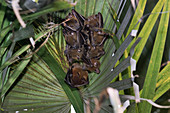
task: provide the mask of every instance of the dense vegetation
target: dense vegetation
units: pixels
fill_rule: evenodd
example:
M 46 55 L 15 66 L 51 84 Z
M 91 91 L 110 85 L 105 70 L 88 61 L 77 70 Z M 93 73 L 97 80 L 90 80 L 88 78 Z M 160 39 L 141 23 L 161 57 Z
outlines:
M 0 3 L 0 83 L 0 111 L 6 113 L 12 113 L 18 111 L 22 112 L 23 111 L 39 113 L 41 112 L 46 113 L 56 112 L 59 113 L 71 112 L 71 103 L 77 113 L 90 112 L 87 110 L 96 111 L 98 106 L 101 113 L 112 112 L 118 106 L 111 104 L 107 93 L 103 93 L 107 87 L 111 87 L 120 91 L 119 92 L 122 103 L 133 98 L 123 98 L 123 96 L 130 95 L 134 96 L 139 92 L 141 98 L 149 99 L 162 105 L 168 105 L 169 92 L 170 86 L 170 63 L 167 62 L 170 60 L 170 33 L 169 22 L 170 18 L 169 14 L 170 8 L 170 0 L 160 0 L 156 2 L 153 0 L 140 0 L 137 4 L 137 2 L 123 0 L 52 0 L 47 2 L 39 0 L 36 1 L 35 6 L 32 4 L 23 5 L 26 0 L 24 0 L 19 4 L 23 10 L 20 11 L 21 21 L 25 23 L 26 27 L 19 22 L 14 12 L 14 6 L 12 7 L 10 3 L 6 4 L 5 0 L 1 0 Z M 86 17 L 96 14 L 100 12 L 103 16 L 104 27 L 102 31 L 110 35 L 104 46 L 105 53 L 100 60 L 101 65 L 99 74 L 93 73 L 89 73 L 89 84 L 78 88 L 72 88 L 67 84 L 64 81 L 69 64 L 64 53 L 66 43 L 63 34 L 61 25 L 64 19 L 73 8 L 80 14 Z M 154 107 L 149 103 L 144 100 L 137 104 L 134 99 L 130 101 L 130 106 L 123 112 L 132 113 L 148 113 L 156 111 L 159 111 L 163 113 L 168 112 L 168 109 L 162 109 Z M 140 93 L 138 90 L 134 91 L 134 84 L 139 85 Z M 134 65 L 132 61 L 136 62 L 136 71 L 132 73 Z M 106 97 L 105 101 L 102 101 L 102 96 Z M 40 7 L 36 7 L 38 3 Z M 140 77 L 137 77 L 132 75 L 137 75 Z M 135 80 L 131 79 L 131 78 L 135 77 Z M 137 33 L 136 35 L 132 31 Z M 96 104 L 98 100 L 99 104 Z

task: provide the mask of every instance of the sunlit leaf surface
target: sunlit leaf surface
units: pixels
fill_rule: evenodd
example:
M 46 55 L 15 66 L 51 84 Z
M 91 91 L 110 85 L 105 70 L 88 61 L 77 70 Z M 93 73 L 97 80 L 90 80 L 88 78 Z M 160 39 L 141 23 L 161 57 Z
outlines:
M 159 73 L 160 68 L 163 55 L 163 54 L 165 43 L 166 38 L 167 34 L 169 18 L 169 13 L 165 13 L 165 14 L 162 14 L 161 17 L 157 33 L 153 49 L 151 57 L 149 66 L 147 72 L 144 84 L 143 89 L 141 96 L 145 98 L 152 99 L 153 99 L 155 92 L 156 87 L 157 77 Z M 140 109 L 139 107 L 140 112 L 146 112 L 144 111 L 151 112 L 151 105 L 145 102 L 144 102 L 139 105 Z M 169 0 L 167 0 L 164 5 L 163 10 L 165 12 L 165 11 L 169 11 L 170 7 L 169 9 L 168 6 Z M 161 89 L 157 90 L 160 91 L 160 90 Z M 141 109 L 144 108 L 146 109 Z M 161 4 L 160 5 L 161 7 Z

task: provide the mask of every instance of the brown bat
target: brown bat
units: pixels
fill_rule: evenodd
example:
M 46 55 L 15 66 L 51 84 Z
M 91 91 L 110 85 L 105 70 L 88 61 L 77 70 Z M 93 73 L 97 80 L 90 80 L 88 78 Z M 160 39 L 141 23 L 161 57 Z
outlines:
M 90 31 L 90 35 L 89 38 L 90 36 L 90 41 L 92 46 L 102 46 L 103 48 L 104 43 L 106 40 L 108 36 L 108 35 L 101 30 L 97 31 Z
M 89 18 L 84 21 L 84 26 L 85 26 L 83 30 L 83 31 L 87 31 L 84 33 L 89 35 L 89 40 L 92 46 L 99 46 L 104 45 L 105 40 L 106 40 L 108 35 L 107 34 L 103 32 L 102 27 L 103 29 L 103 18 L 101 14 L 102 13 L 98 13 L 98 14 L 90 16 Z
M 89 18 L 84 21 L 84 25 L 87 30 L 93 30 L 95 28 L 103 28 L 103 18 L 101 13 L 99 12 L 98 14 L 90 16 L 91 17 L 87 17 Z
M 72 29 L 71 30 L 76 32 L 81 30 L 83 27 L 84 26 L 84 22 L 85 18 L 74 10 L 73 8 L 71 13 L 69 13 L 69 14 L 65 19 L 65 20 L 62 25 L 65 29 L 66 28 Z
M 103 46 L 93 46 L 89 45 L 88 48 L 88 50 L 86 54 L 86 58 L 89 59 L 100 59 L 105 53 L 104 48 L 103 50 Z
M 85 40 L 82 34 L 82 32 L 81 34 L 78 30 L 78 32 L 72 31 L 72 30 L 68 28 L 64 28 L 63 30 L 63 34 L 65 38 L 66 43 L 73 48 L 82 48 L 80 47 L 84 44 Z
M 77 63 L 74 63 L 68 71 L 65 78 L 65 82 L 72 87 L 78 87 L 86 85 L 89 83 L 88 76 L 88 72 L 84 70 L 83 70 L 81 65 Z
M 83 70 L 85 70 L 91 72 L 96 72 L 98 75 L 100 73 L 100 69 L 98 68 L 100 68 L 100 64 L 99 60 L 95 59 L 92 59 L 90 60 L 92 65 L 89 65 L 85 63 L 83 65 Z
M 84 46 L 82 46 L 82 47 L 77 49 L 73 48 L 71 48 L 71 47 L 67 45 L 66 48 L 66 50 L 64 52 L 70 64 L 71 64 L 75 61 L 81 61 L 85 51 L 84 48 Z

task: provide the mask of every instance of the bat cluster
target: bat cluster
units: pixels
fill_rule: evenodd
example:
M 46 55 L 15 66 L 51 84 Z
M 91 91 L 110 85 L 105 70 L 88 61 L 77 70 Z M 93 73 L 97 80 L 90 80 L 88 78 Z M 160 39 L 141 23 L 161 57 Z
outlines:
M 63 32 L 65 39 L 66 43 L 66 47 L 65 54 L 69 63 L 70 66 L 65 78 L 66 83 L 70 85 L 72 87 L 77 87 L 81 86 L 86 85 L 89 83 L 88 76 L 88 72 L 94 72 L 98 74 L 100 73 L 100 64 L 99 60 L 105 53 L 104 48 L 103 50 L 104 43 L 106 40 L 108 36 L 107 34 L 103 32 L 102 27 L 103 29 L 103 21 L 102 14 L 100 13 L 91 16 L 87 18 L 86 18 L 79 14 L 74 10 L 72 10 L 72 12 L 68 14 L 68 15 L 62 25 L 63 27 Z

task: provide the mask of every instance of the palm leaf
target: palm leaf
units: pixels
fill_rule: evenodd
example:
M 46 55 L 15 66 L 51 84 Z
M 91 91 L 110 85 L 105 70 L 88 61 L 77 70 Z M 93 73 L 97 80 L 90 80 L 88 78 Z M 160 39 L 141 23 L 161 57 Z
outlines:
M 167 27 L 169 20 L 169 13 L 164 13 L 166 14 L 162 14 L 156 38 L 152 53 L 150 63 L 147 72 L 145 82 L 143 88 L 143 90 L 141 96 L 146 98 L 153 99 L 156 87 L 157 77 L 159 72 L 162 59 L 163 55 L 164 47 L 167 33 L 168 25 Z M 151 105 L 148 105 L 148 103 L 144 102 L 138 105 L 140 105 L 140 112 L 144 112 L 145 111 L 150 112 L 151 110 Z M 169 1 L 167 0 L 165 3 L 163 10 L 164 11 L 169 11 L 168 5 Z M 145 110 L 143 109 L 141 108 L 145 108 Z M 161 4 L 160 6 L 162 6 Z M 144 27 L 143 29 L 145 29 Z
M 138 45 L 135 54 L 134 52 L 134 57 L 137 61 L 139 59 L 140 55 L 141 54 L 144 47 L 149 36 L 149 34 L 150 34 L 153 27 L 159 15 L 160 14 L 156 12 L 160 12 L 165 2 L 165 0 L 162 1 L 157 3 L 157 4 L 154 8 L 152 12 L 153 14 L 150 15 L 145 24 L 143 27 L 143 28 L 138 36 L 139 37 L 143 37 L 141 41 Z
M 33 59 L 27 67 L 27 69 L 22 73 L 20 77 L 16 82 L 17 83 L 8 94 L 5 99 L 3 105 L 4 112 L 5 111 L 9 111 L 13 112 L 18 111 L 24 111 L 24 109 L 27 109 L 27 111 L 32 112 L 38 113 L 41 112 L 56 112 L 54 111 L 61 112 L 69 112 L 70 110 L 70 104 L 66 95 L 58 81 L 53 73 L 50 71 L 48 66 L 41 58 L 34 55 Z
M 26 16 L 23 16 L 23 19 L 26 20 L 35 19 L 39 17 L 48 13 L 57 11 L 62 10 L 64 9 L 73 7 L 74 6 L 67 2 L 69 1 L 66 0 L 62 0 L 64 1 L 58 0 L 54 0 L 54 2 L 53 2 L 40 10 L 40 11 L 37 12 Z

